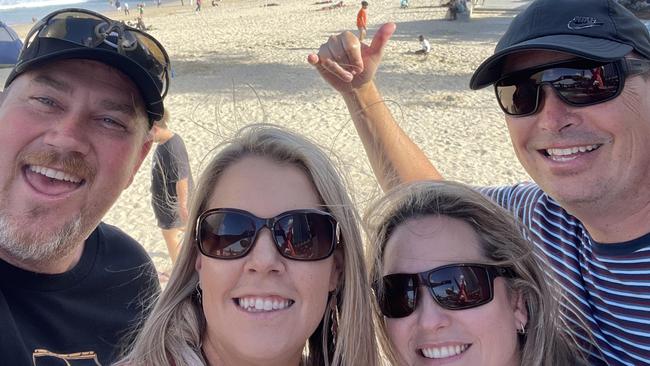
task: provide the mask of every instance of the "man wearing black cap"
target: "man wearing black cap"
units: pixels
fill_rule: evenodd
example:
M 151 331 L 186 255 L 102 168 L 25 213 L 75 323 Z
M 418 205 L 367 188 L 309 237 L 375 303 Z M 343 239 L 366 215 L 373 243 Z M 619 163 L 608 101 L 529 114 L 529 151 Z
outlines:
M 494 84 L 498 103 L 506 115 L 506 121 L 518 159 L 535 182 L 480 190 L 514 213 L 530 228 L 530 238 L 549 261 L 550 271 L 568 298 L 563 303 L 568 325 L 592 364 L 637 365 L 650 363 L 650 187 L 650 35 L 641 22 L 614 0 L 537 0 L 515 18 L 493 53 L 477 70 L 469 83 L 473 90 Z M 386 24 L 378 31 L 370 47 L 361 45 L 348 33 L 333 37 L 308 59 L 331 85 L 343 94 L 382 188 L 389 188 L 399 182 L 443 178 L 393 120 L 373 82 L 385 45 L 395 29 L 394 24 Z M 334 62 L 343 59 L 346 65 Z
M 99 222 L 130 182 L 152 145 L 150 130 L 152 123 L 162 117 L 164 96 L 167 89 L 168 58 L 162 46 L 152 37 L 92 12 L 76 9 L 66 9 L 48 15 L 32 29 L 26 40 L 21 55 L 0 96 L 0 279 L 0 364 L 7 365 L 109 364 L 116 358 L 121 339 L 143 316 L 144 302 L 159 291 L 153 263 L 137 242 L 115 227 Z

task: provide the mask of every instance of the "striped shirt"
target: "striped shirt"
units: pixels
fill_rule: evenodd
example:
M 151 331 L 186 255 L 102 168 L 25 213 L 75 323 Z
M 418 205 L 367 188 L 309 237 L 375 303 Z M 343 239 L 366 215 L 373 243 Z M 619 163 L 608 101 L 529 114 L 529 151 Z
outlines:
M 561 305 L 567 322 L 572 328 L 580 347 L 589 357 L 591 364 L 628 365 L 650 365 L 650 233 L 629 242 L 610 244 L 601 244 L 593 241 L 580 221 L 568 213 L 534 183 L 524 183 L 513 186 L 480 188 L 481 192 L 515 214 L 529 230 L 530 238 L 538 250 L 537 255 L 543 254 L 556 283 L 563 290 L 569 301 L 563 301 Z M 586 346 L 595 342 L 596 350 Z

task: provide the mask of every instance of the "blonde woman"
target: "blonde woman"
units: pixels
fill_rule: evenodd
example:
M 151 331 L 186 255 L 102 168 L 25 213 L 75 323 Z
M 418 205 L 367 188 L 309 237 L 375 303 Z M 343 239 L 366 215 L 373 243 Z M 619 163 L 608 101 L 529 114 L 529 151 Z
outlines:
M 379 336 L 384 352 L 394 365 L 422 365 L 439 364 L 501 366 L 537 366 L 578 365 L 585 362 L 572 352 L 575 347 L 559 328 L 567 328 L 560 321 L 556 299 L 559 295 L 549 285 L 530 244 L 523 237 L 511 215 L 472 189 L 458 183 L 429 181 L 402 186 L 390 192 L 369 209 L 368 224 L 370 228 L 370 278 L 374 284 L 377 303 L 375 314 Z
M 370 289 L 366 282 L 358 220 L 340 175 L 329 159 L 316 145 L 302 137 L 272 126 L 257 125 L 245 128 L 214 157 L 200 177 L 192 202 L 188 227 L 178 262 L 165 289 L 123 362 L 130 365 L 193 365 L 377 365 L 378 359 L 372 323 Z

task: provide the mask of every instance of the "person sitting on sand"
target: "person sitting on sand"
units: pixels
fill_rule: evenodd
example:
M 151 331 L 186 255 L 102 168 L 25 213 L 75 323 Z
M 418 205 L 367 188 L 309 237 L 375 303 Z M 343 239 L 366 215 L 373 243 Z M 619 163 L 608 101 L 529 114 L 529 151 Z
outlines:
M 423 35 L 419 35 L 418 38 L 420 42 L 422 48 L 416 51 L 415 50 L 415 54 L 427 54 L 431 51 L 431 47 L 429 43 L 424 37 Z

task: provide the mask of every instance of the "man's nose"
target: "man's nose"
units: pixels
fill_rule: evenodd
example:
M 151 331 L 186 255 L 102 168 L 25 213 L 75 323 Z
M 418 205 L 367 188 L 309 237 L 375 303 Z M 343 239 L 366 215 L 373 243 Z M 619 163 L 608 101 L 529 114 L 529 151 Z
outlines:
M 574 108 L 578 108 L 567 104 L 558 96 L 552 86 L 548 85 L 543 85 L 540 91 L 540 104 L 537 116 L 538 126 L 543 129 L 553 132 L 560 132 L 566 128 L 576 124 L 578 120 L 572 110 Z
M 84 120 L 79 113 L 68 113 L 52 122 L 44 138 L 44 143 L 62 152 L 76 152 L 85 155 L 89 152 L 90 146 L 88 139 L 88 125 L 89 121 Z

